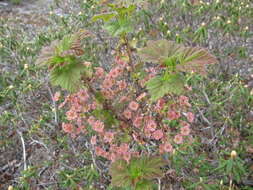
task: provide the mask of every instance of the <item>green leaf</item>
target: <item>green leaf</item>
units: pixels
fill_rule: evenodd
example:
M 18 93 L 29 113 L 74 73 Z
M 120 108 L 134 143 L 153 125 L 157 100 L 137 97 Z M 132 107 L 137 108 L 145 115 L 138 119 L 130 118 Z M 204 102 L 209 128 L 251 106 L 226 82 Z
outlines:
M 91 20 L 92 22 L 96 22 L 97 20 L 101 19 L 105 22 L 108 22 L 109 21 L 117 15 L 114 13 L 102 13 L 104 14 L 99 14 L 92 17 Z
M 73 64 L 68 64 L 62 67 L 58 67 L 51 71 L 50 76 L 51 83 L 54 85 L 58 85 L 65 89 L 71 91 L 69 92 L 73 92 L 79 88 L 81 84 L 80 85 L 81 74 L 85 72 L 86 69 L 84 65 L 76 63 L 71 63 Z
M 138 54 L 143 61 L 146 62 L 160 63 L 160 64 L 164 62 L 166 58 L 168 58 L 170 51 L 177 51 L 177 50 L 179 46 L 176 44 L 174 44 L 166 40 L 162 39 L 163 40 L 151 40 L 147 42 L 147 46 L 143 48 L 139 49 Z
M 163 80 L 165 79 L 161 76 L 157 76 L 149 80 L 146 84 L 148 90 L 151 96 L 151 100 L 154 101 L 155 101 L 160 98 L 169 93 L 176 94 L 180 94 L 183 92 L 184 88 L 184 82 L 183 77 L 179 74 L 171 74 L 167 80 Z

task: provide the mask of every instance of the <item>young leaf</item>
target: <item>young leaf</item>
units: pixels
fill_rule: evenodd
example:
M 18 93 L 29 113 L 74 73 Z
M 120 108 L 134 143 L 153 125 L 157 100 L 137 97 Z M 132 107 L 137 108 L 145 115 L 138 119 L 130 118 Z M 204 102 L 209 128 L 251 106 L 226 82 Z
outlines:
M 151 62 L 160 64 L 165 67 L 166 65 L 166 61 L 171 60 L 175 62 L 173 65 L 176 65 L 176 73 L 177 71 L 188 72 L 193 72 L 191 71 L 201 74 L 206 74 L 205 67 L 205 65 L 217 63 L 217 59 L 213 56 L 206 50 L 202 48 L 196 47 L 185 47 L 181 45 L 175 43 L 171 41 L 163 40 L 161 40 L 153 41 L 152 40 L 147 42 L 147 46 L 143 48 L 138 51 L 138 54 L 143 61 L 146 62 Z
M 205 75 L 206 73 L 205 65 L 213 64 L 217 63 L 217 59 L 213 56 L 206 50 L 202 48 L 197 47 L 193 48 L 191 47 L 187 47 L 189 48 L 184 48 L 184 49 L 180 55 L 179 60 L 180 62 L 181 63 L 176 66 L 177 68 L 177 70 L 185 72 L 193 72 Z

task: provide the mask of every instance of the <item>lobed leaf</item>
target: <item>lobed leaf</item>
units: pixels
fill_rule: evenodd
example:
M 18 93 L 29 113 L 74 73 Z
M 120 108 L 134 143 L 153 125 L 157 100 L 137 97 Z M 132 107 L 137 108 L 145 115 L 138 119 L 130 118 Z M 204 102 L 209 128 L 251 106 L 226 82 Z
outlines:
M 171 74 L 167 80 L 166 80 L 161 76 L 157 76 L 149 80 L 146 84 L 148 90 L 151 96 L 151 100 L 154 101 L 158 100 L 160 98 L 169 93 L 176 94 L 180 94 L 183 92 L 184 88 L 184 82 L 183 77 L 179 74 Z
M 204 75 L 206 74 L 206 70 L 205 65 L 213 64 L 217 63 L 217 59 L 213 56 L 206 50 L 204 48 L 194 47 L 185 47 L 181 45 L 175 43 L 171 41 L 163 40 L 157 40 L 155 41 L 151 40 L 147 42 L 147 46 L 143 48 L 139 49 L 138 54 L 143 61 L 146 62 L 151 62 L 161 64 L 162 66 L 166 66 L 166 61 L 170 60 L 174 62 L 173 65 L 176 65 L 176 73 L 177 71 L 186 72 L 193 72 L 198 73 Z

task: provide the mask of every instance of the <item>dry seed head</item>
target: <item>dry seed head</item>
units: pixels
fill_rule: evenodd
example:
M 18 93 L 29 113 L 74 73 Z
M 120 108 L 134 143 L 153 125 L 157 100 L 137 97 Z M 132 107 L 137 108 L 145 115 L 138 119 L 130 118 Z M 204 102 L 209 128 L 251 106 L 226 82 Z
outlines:
M 13 186 L 9 186 L 8 189 L 9 190 L 13 190 L 14 189 Z
M 237 155 L 237 153 L 234 149 L 232 152 L 231 150 L 231 155 L 230 155 L 232 159 L 236 157 Z
M 24 69 L 28 69 L 28 64 L 24 64 Z
M 206 24 L 207 23 L 203 22 L 202 21 L 201 26 L 205 26 Z
M 245 30 L 248 30 L 250 28 L 247 26 L 246 25 Z
M 7 88 L 12 89 L 15 87 L 12 85 L 11 85 Z

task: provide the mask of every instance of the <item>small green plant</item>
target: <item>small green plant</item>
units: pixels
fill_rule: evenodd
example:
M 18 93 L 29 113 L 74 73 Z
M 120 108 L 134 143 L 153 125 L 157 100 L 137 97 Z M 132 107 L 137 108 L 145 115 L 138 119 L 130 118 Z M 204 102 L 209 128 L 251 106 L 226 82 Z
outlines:
M 11 0 L 11 4 L 12 3 L 16 5 L 20 4 L 22 1 L 23 0 Z
M 89 166 L 87 166 L 83 168 L 79 168 L 75 170 L 72 170 L 66 169 L 59 172 L 59 178 L 60 186 L 63 188 L 77 190 L 84 187 L 89 188 L 94 182 L 94 181 L 98 179 L 99 175 L 93 165 Z
M 80 57 L 84 54 L 81 44 L 81 40 L 91 35 L 88 31 L 81 30 L 73 35 L 67 35 L 60 41 L 57 40 L 51 43 L 51 45 L 43 48 L 39 57 L 37 60 L 37 64 L 47 65 L 50 71 L 50 80 L 53 85 L 58 85 L 65 89 L 69 90 L 71 92 L 75 91 L 76 89 L 80 88 L 80 82 L 82 74 L 88 75 L 89 71 L 89 67 L 85 65 L 82 61 Z
M 156 178 L 160 178 L 164 175 L 161 169 L 165 164 L 161 157 L 153 157 L 143 156 L 141 157 L 133 157 L 128 164 L 125 160 L 119 160 L 115 162 L 111 165 L 110 172 L 112 179 L 111 184 L 117 187 L 131 188 L 129 189 L 133 190 L 151 190 L 153 189 L 153 185 L 151 181 L 152 180 Z
M 93 23 L 94 22 L 100 19 L 102 19 L 105 23 L 104 27 L 110 35 L 115 36 L 125 36 L 126 34 L 134 31 L 133 23 L 133 19 L 132 16 L 136 8 L 136 6 L 135 5 L 131 5 L 127 6 L 115 4 L 107 4 L 107 5 L 112 11 L 113 12 L 104 13 L 96 15 L 92 18 Z
M 236 151 L 232 151 L 229 159 L 220 159 L 219 167 L 214 170 L 217 171 L 222 172 L 222 174 L 226 174 L 226 180 L 229 181 L 229 182 L 231 186 L 233 181 L 234 181 L 238 183 L 243 179 L 241 178 L 245 175 L 246 171 L 246 168 L 245 170 L 243 159 L 242 161 L 238 155 L 237 155 Z

